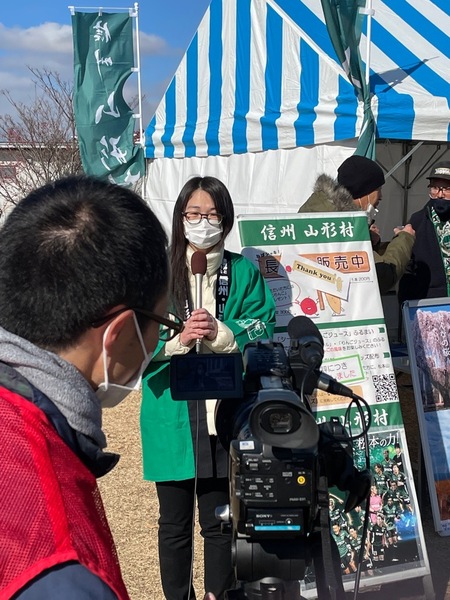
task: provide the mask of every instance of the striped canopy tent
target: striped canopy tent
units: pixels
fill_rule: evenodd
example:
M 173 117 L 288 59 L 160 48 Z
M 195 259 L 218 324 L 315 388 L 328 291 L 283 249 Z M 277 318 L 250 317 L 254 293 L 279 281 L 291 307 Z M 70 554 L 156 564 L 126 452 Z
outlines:
M 176 195 L 188 177 L 197 174 L 218 176 L 228 185 L 239 213 L 295 212 L 310 194 L 317 174 L 324 171 L 335 177 L 337 166 L 355 150 L 362 123 L 363 108 L 337 57 L 333 47 L 319 0 L 212 0 L 203 19 L 146 131 L 146 157 L 151 160 L 147 170 L 146 195 L 168 226 Z M 406 190 L 417 181 L 417 204 L 424 202 L 422 186 L 430 165 L 448 151 L 450 136 L 450 19 L 446 0 L 372 0 L 373 17 L 364 20 L 360 52 L 368 71 L 372 110 L 376 121 L 377 159 L 387 172 L 412 150 L 414 159 L 406 160 L 392 179 L 387 191 L 404 197 L 404 202 L 396 202 L 395 219 L 399 224 L 414 207 L 406 203 Z

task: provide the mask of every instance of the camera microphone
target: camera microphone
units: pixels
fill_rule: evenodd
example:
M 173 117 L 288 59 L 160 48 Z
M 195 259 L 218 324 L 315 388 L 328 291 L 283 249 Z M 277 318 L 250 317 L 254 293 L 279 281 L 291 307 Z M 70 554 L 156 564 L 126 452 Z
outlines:
M 312 389 L 316 388 L 334 395 L 339 395 L 354 399 L 357 397 L 351 389 L 337 381 L 327 374 L 318 370 L 324 355 L 324 343 L 323 338 L 318 328 L 312 320 L 305 316 L 296 316 L 291 319 L 287 327 L 288 334 L 291 339 L 290 354 L 291 366 L 297 380 L 307 377 L 307 384 L 305 388 L 306 393 L 311 393 Z M 300 361 L 300 366 L 297 361 Z
M 195 278 L 195 298 L 194 309 L 202 308 L 202 285 L 203 277 L 206 273 L 207 267 L 207 261 L 206 254 L 200 251 L 196 251 L 192 254 L 191 261 L 191 271 Z M 200 354 L 202 340 L 197 338 L 196 343 L 196 352 Z
M 338 395 L 354 399 L 358 398 L 353 391 L 348 387 L 340 383 L 326 373 L 319 371 L 314 371 L 314 375 L 318 375 L 316 386 L 316 388 L 334 395 Z
M 288 334 L 291 340 L 291 345 L 290 350 L 292 354 L 297 354 L 303 364 L 309 367 L 314 368 L 321 365 L 324 354 L 324 342 L 319 330 L 312 320 L 305 316 L 296 316 L 291 319 L 288 324 L 287 329 Z

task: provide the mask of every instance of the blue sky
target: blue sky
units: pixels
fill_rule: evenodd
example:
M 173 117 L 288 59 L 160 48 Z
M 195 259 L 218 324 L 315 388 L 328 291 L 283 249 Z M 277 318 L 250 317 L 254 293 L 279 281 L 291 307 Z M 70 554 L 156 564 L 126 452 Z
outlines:
M 69 9 L 70 0 L 47 0 L 40 2 L 33 0 L 3 0 L 0 12 L 0 89 L 7 89 L 14 98 L 25 103 L 31 102 L 34 96 L 34 89 L 27 66 L 50 69 L 59 73 L 67 81 L 72 80 L 73 64 L 71 17 Z M 211 0 L 140 0 L 139 5 L 139 23 L 141 50 L 142 92 L 145 97 L 143 106 L 144 126 L 152 115 L 175 71 Z M 107 9 L 132 7 L 134 2 L 110 0 L 101 5 Z M 10 104 L 0 94 L 0 114 L 12 112 Z M 94 8 L 100 5 L 84 1 L 80 5 L 74 4 L 76 11 L 88 6 Z

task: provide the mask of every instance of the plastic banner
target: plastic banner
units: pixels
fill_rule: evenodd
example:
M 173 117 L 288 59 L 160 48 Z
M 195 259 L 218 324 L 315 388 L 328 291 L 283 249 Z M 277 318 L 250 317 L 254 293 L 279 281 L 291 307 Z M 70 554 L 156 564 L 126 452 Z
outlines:
M 74 108 L 78 139 L 82 162 L 85 173 L 100 177 L 106 177 L 111 181 L 120 185 L 133 186 L 144 174 L 145 167 L 143 147 L 134 144 L 134 135 L 135 121 L 133 112 L 124 99 L 123 88 L 134 67 L 132 18 L 126 13 L 91 13 L 75 12 L 72 17 L 74 56 Z
M 334 487 L 330 491 L 330 525 L 341 556 L 341 568 L 345 587 L 350 590 L 354 584 L 358 550 L 363 543 L 365 548 L 360 587 L 369 587 L 398 580 L 399 576 L 410 578 L 429 576 L 430 572 L 411 466 L 407 448 L 396 382 L 378 285 L 366 216 L 358 212 L 260 216 L 246 215 L 238 218 L 239 232 L 243 254 L 256 264 L 273 293 L 277 306 L 277 323 L 274 340 L 282 342 L 288 352 L 290 342 L 286 327 L 292 317 L 305 314 L 317 325 L 324 340 L 324 359 L 320 369 L 365 399 L 371 407 L 372 423 L 368 435 L 370 465 L 373 477 L 370 503 L 370 523 L 366 540 L 361 540 L 363 510 L 343 511 L 345 495 Z M 318 390 L 310 401 L 318 424 L 337 416 L 343 425 L 349 399 Z M 354 464 L 361 469 L 365 468 L 365 446 L 363 437 L 353 442 Z M 302 593 L 307 597 L 315 585 L 313 569 L 309 569 L 303 583 Z M 361 425 L 360 415 L 355 411 L 350 411 L 351 430 L 356 432 Z

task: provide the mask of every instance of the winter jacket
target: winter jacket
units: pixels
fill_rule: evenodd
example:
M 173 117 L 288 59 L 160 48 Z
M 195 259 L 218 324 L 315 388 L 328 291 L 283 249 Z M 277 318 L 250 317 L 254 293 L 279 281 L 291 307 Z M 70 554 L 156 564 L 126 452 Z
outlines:
M 117 462 L 117 455 L 103 453 L 94 442 L 71 428 L 63 415 L 47 397 L 10 366 L 0 363 L 0 445 L 2 452 L 0 463 L 0 496 L 2 500 L 2 525 L 0 529 L 0 599 L 39 600 L 58 598 L 77 600 L 96 598 L 103 600 L 129 600 L 121 575 L 116 552 L 93 472 L 97 475 L 107 473 Z
M 190 349 L 183 346 L 178 337 L 168 343 L 169 348 L 157 347 L 161 360 L 152 360 L 144 375 L 142 391 L 141 426 L 144 472 L 144 479 L 158 482 L 190 479 L 194 477 L 197 466 L 200 477 L 213 477 L 213 470 L 209 463 L 211 457 L 206 456 L 210 446 L 206 424 L 205 401 L 192 401 L 199 409 L 201 420 L 199 436 L 199 455 L 198 466 L 194 460 L 194 441 L 187 401 L 173 401 L 170 391 L 170 355 L 176 353 L 187 353 Z M 213 342 L 204 339 L 204 344 L 210 352 L 231 352 L 244 347 L 248 342 L 272 337 L 275 323 L 275 301 L 261 274 L 254 264 L 241 255 L 230 252 L 231 266 L 229 294 L 224 310 L 223 322 L 219 322 L 219 335 Z M 214 258 L 208 254 L 207 274 L 203 279 L 203 296 L 211 313 L 215 315 L 214 301 L 218 262 L 213 266 Z M 226 460 L 217 463 L 217 452 L 216 448 L 216 477 L 227 477 Z M 226 458 L 226 452 L 217 441 L 221 454 Z M 190 283 L 192 288 L 194 279 L 190 276 Z M 190 271 L 190 260 L 186 261 Z
M 382 255 L 373 250 L 376 271 L 381 295 L 387 293 L 397 282 L 404 272 L 410 258 L 415 237 L 407 232 L 399 232 L 387 246 Z M 297 212 L 340 212 L 361 210 L 355 205 L 351 195 L 345 187 L 339 185 L 334 179 L 325 174 L 321 174 L 316 181 L 313 193 Z
M 416 240 L 413 246 L 411 259 L 408 264 L 405 273 L 399 282 L 398 297 L 400 303 L 406 300 L 447 297 L 448 295 L 446 278 L 440 249 L 434 226 L 430 217 L 430 208 L 431 200 L 423 208 L 412 215 L 410 221 L 416 232 Z

